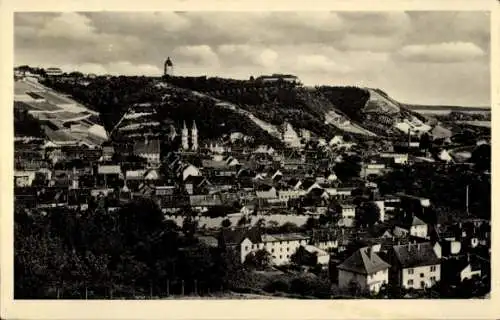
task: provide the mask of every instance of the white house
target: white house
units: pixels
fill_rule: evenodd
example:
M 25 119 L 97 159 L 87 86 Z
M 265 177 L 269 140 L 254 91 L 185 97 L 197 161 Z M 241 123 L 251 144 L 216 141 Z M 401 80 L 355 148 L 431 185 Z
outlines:
M 374 201 L 375 205 L 379 208 L 380 216 L 380 221 L 383 222 L 385 221 L 385 201 L 383 200 L 378 200 Z
M 257 190 L 256 193 L 256 197 L 259 199 L 276 199 L 278 198 L 277 193 L 277 191 L 275 187 L 266 187 L 259 190 Z
M 35 178 L 37 172 L 33 171 L 21 171 L 15 170 L 14 174 L 14 178 L 15 186 L 18 187 L 24 187 L 31 186 L 32 183 Z
M 428 225 L 423 221 L 417 217 L 414 217 L 411 224 L 410 229 L 409 231 L 411 236 L 422 238 L 428 238 Z
M 382 285 L 389 283 L 389 272 L 390 264 L 386 262 L 370 247 L 365 247 L 359 249 L 340 264 L 337 266 L 338 272 L 338 284 L 340 288 L 347 289 L 351 288 L 352 285 L 357 285 L 360 289 L 369 291 L 375 293 L 379 292 Z
M 394 282 L 394 285 L 404 288 L 422 289 L 431 287 L 441 279 L 441 256 L 440 247 L 432 245 L 429 241 L 424 243 L 412 243 L 404 245 L 398 245 L 393 247 L 390 253 L 391 261 L 391 283 Z
M 278 191 L 278 195 L 279 199 L 289 201 L 287 200 L 293 199 L 297 199 L 306 194 L 307 193 L 303 190 L 295 190 L 291 189 L 293 190 L 280 190 Z
M 302 244 L 302 246 L 308 245 L 307 244 L 309 237 L 298 233 L 282 234 L 275 234 L 271 235 L 267 234 L 263 234 L 256 228 L 249 229 L 222 230 L 222 245 L 228 247 L 232 247 L 238 250 L 242 263 L 245 261 L 248 254 L 260 250 L 266 250 L 271 256 L 271 263 L 275 265 L 281 265 L 290 263 L 290 258 Z
M 341 204 L 340 207 L 340 211 L 342 219 L 354 219 L 356 214 L 356 206 L 353 204 Z
M 201 176 L 201 172 L 198 168 L 193 165 L 189 164 L 181 169 L 181 174 L 183 181 L 187 179 L 190 176 Z

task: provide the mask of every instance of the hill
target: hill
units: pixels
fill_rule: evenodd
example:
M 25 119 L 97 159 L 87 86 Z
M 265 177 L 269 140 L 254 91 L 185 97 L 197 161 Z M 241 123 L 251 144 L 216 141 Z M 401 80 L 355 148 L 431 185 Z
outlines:
M 284 132 L 287 122 L 295 131 L 298 137 L 304 132 L 329 140 L 336 135 L 342 134 L 352 139 L 396 139 L 406 136 L 409 131 L 428 131 L 431 127 L 425 123 L 429 119 L 414 112 L 405 105 L 393 100 L 382 90 L 369 88 L 324 86 L 313 88 L 306 88 L 299 85 L 285 82 L 265 83 L 260 81 L 199 77 L 173 77 L 161 78 L 120 76 L 116 77 L 76 78 L 49 78 L 44 80 L 44 84 L 54 89 L 70 95 L 76 100 L 101 114 L 102 121 L 108 132 L 116 133 L 118 124 L 128 137 L 134 139 L 145 135 L 162 136 L 174 127 L 178 131 L 183 122 L 190 123 L 196 121 L 201 139 L 216 139 L 225 134 L 239 132 L 254 137 L 255 143 L 266 143 L 276 147 L 284 146 Z M 151 108 L 140 115 L 136 108 Z

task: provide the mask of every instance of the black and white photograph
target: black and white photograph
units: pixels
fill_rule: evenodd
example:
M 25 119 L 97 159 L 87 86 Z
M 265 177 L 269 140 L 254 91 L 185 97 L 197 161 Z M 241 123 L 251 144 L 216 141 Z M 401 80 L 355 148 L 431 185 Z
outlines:
M 160 300 L 275 299 L 490 299 L 491 286 L 491 53 L 491 11 L 364 11 L 361 6 L 358 11 L 81 11 L 19 12 L 13 13 L 13 157 L 13 298 L 17 300 Z

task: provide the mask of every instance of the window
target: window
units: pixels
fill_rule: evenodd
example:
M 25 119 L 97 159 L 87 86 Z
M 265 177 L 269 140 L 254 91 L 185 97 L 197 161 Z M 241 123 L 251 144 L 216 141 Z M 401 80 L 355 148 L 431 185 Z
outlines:
M 432 276 L 431 275 L 430 279 L 432 283 L 435 283 L 436 281 L 436 277 Z
M 436 271 L 436 266 L 431 266 L 430 269 L 431 273 L 432 272 Z
M 283 248 L 280 248 L 280 252 L 284 251 L 283 250 Z
M 409 270 L 408 268 L 408 274 L 414 274 L 414 269 L 410 268 Z
M 245 251 L 248 251 L 249 249 L 249 247 L 247 246 L 245 246 Z
M 412 286 L 413 284 L 413 280 L 409 279 L 411 280 L 407 280 L 409 281 L 407 282 L 409 286 Z
M 289 249 L 291 248 L 287 247 L 287 252 L 291 250 Z
M 425 282 L 423 281 L 420 282 L 420 287 L 423 288 L 425 288 Z
M 274 253 L 274 248 L 273 249 L 272 247 L 271 252 Z
M 420 277 L 423 278 L 424 277 L 424 273 L 420 273 Z
M 280 255 L 279 258 L 282 259 L 282 255 Z

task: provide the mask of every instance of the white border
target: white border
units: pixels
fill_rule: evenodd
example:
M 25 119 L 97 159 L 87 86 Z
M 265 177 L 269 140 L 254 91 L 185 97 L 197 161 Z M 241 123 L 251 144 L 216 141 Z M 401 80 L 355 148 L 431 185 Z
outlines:
M 491 56 L 492 60 L 492 108 L 497 108 L 500 94 L 497 76 L 499 72 L 499 14 L 497 1 L 481 0 L 378 0 L 311 1 L 283 0 L 198 0 L 160 1 L 146 0 L 130 2 L 111 0 L 106 1 L 92 0 L 83 1 L 37 0 L 0 0 L 0 38 L 1 42 L 0 63 L 1 78 L 0 83 L 0 127 L 3 131 L 0 136 L 1 146 L 0 177 L 3 188 L 0 193 L 1 231 L 1 312 L 0 317 L 7 319 L 162 319 L 277 319 L 383 319 L 387 318 L 404 319 L 433 318 L 462 319 L 496 318 L 500 313 L 500 306 L 498 302 L 499 272 L 492 272 L 493 288 L 490 300 L 356 300 L 352 301 L 270 300 L 180 301 L 134 301 L 130 302 L 112 301 L 20 301 L 12 302 L 13 230 L 12 226 L 13 194 L 11 186 L 13 162 L 12 80 L 13 52 L 13 11 L 171 11 L 175 10 L 218 11 L 264 11 L 268 10 L 289 11 L 312 11 L 321 10 L 344 11 L 365 11 L 438 10 L 462 11 L 491 10 L 492 32 Z M 492 271 L 500 267 L 496 262 L 499 237 L 493 232 L 492 249 L 493 254 Z M 493 158 L 497 158 L 495 145 L 498 131 L 493 123 Z M 498 189 L 493 167 L 493 194 Z M 497 218 L 492 220 L 492 229 L 497 231 Z M 493 212 L 497 211 L 498 203 L 493 197 Z M 491 121 L 497 122 L 497 114 L 494 110 Z

